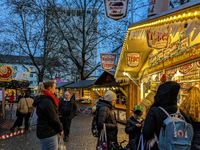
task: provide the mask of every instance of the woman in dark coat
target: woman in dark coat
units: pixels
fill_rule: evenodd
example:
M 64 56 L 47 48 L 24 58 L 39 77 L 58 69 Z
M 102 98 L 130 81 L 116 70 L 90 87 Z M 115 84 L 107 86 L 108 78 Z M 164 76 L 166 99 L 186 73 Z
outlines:
M 167 116 L 160 108 L 157 107 L 161 107 L 163 108 L 170 114 L 176 113 L 177 111 L 177 97 L 180 87 L 181 86 L 177 83 L 173 81 L 169 81 L 160 85 L 158 89 L 157 93 L 155 97 L 155 101 L 149 110 L 146 117 L 143 129 L 143 134 L 144 140 L 148 141 L 154 138 L 154 132 L 159 139 L 159 136 L 160 130 L 164 120 L 168 117 Z M 189 118 L 185 113 L 181 111 L 181 114 L 185 117 L 186 121 L 190 123 L 190 119 Z M 156 142 L 152 148 L 152 150 L 159 150 L 159 149 Z
M 188 94 L 183 102 L 180 107 L 191 119 L 194 131 L 193 139 L 191 147 L 191 150 L 200 150 L 200 92 L 198 88 L 197 87 L 193 87 L 189 89 Z

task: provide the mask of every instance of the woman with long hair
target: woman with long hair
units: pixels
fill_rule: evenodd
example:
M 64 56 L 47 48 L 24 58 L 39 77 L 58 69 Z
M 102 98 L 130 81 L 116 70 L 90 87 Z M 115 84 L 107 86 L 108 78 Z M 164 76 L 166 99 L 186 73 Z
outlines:
M 38 117 L 37 122 L 37 136 L 39 139 L 41 143 L 42 150 L 57 150 L 58 148 L 58 138 L 57 134 L 63 135 L 62 126 L 59 120 L 58 107 L 59 109 L 59 102 L 57 98 L 53 95 L 55 91 L 56 85 L 54 81 L 50 80 L 43 82 L 39 85 L 36 98 L 33 104 L 34 107 L 36 107 L 36 112 Z
M 194 131 L 193 142 L 192 140 L 191 150 L 200 150 L 200 142 L 199 144 L 200 138 L 200 92 L 198 88 L 197 87 L 193 87 L 189 89 L 186 98 L 180 106 L 180 109 L 184 111 L 190 118 L 191 119 Z

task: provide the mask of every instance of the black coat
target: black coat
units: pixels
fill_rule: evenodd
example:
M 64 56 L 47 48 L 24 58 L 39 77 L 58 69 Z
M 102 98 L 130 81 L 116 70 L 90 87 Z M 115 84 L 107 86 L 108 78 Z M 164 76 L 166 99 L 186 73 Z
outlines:
M 193 139 L 191 147 L 191 150 L 200 150 L 200 122 L 193 122 L 192 120 L 192 123 L 194 131 Z
M 135 124 L 139 123 L 138 122 L 132 115 L 127 121 L 125 129 L 126 134 L 129 134 L 129 142 L 131 139 L 135 139 L 139 138 L 139 137 L 141 133 L 141 128 L 143 127 L 137 127 Z
M 68 116 L 66 117 L 70 117 L 70 119 L 75 118 L 73 117 L 77 116 L 77 106 L 75 100 L 75 95 L 71 95 L 73 96 L 70 98 L 71 105 L 70 109 L 71 108 L 70 112 L 70 116 Z M 61 100 L 60 98 L 59 105 L 59 113 L 63 116 L 61 117 L 65 117 L 66 115 L 65 116 L 66 112 L 66 108 L 65 110 L 67 102 L 63 100 L 65 99 L 63 97 Z
M 143 134 L 144 140 L 148 141 L 149 140 L 153 138 L 154 138 L 154 133 L 156 134 L 159 139 L 159 137 L 160 129 L 163 123 L 163 122 L 167 117 L 167 115 L 159 108 L 158 108 L 159 106 L 163 108 L 170 114 L 176 113 L 177 111 L 177 97 L 180 87 L 181 86 L 177 83 L 172 81 L 169 81 L 159 86 L 157 93 L 155 97 L 155 101 L 151 108 L 149 110 L 146 117 L 143 129 Z M 185 117 L 186 121 L 190 123 L 190 119 L 189 118 L 185 113 L 181 111 L 181 114 Z M 157 142 L 152 149 L 153 150 L 158 150 Z
M 57 107 L 54 101 L 46 96 L 42 95 L 40 97 L 36 97 L 36 98 L 34 101 L 33 106 L 36 107 L 36 112 L 38 117 L 37 122 L 37 137 L 41 139 L 51 137 L 61 132 L 62 130 L 62 126 L 59 120 L 59 116 Z
M 105 122 L 107 137 L 107 141 L 110 142 L 110 141 L 113 142 L 117 142 L 117 137 L 118 129 L 116 119 L 115 113 L 113 109 L 112 110 L 112 105 L 108 102 L 104 100 L 99 100 L 97 104 L 97 108 L 96 111 L 97 109 L 98 119 L 98 129 L 99 135 L 100 137 L 101 129 L 103 129 L 103 125 Z

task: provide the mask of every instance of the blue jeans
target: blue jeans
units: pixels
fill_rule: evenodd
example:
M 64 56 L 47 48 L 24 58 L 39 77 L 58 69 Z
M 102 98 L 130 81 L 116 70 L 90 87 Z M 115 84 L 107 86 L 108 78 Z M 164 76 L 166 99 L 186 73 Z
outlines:
M 58 136 L 56 135 L 48 138 L 40 139 L 39 139 L 41 143 L 42 150 L 57 150 L 58 148 Z

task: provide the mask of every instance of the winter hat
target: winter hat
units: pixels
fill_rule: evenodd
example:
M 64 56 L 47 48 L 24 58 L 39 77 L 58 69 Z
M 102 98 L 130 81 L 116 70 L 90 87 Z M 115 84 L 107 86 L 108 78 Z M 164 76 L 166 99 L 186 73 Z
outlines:
M 139 111 L 143 112 L 143 107 L 140 105 L 136 105 L 136 107 L 135 105 L 133 111 L 135 112 L 137 110 L 141 110 Z
M 109 90 L 108 90 L 105 95 L 104 98 L 104 100 L 110 102 L 117 99 L 116 94 L 113 92 Z

